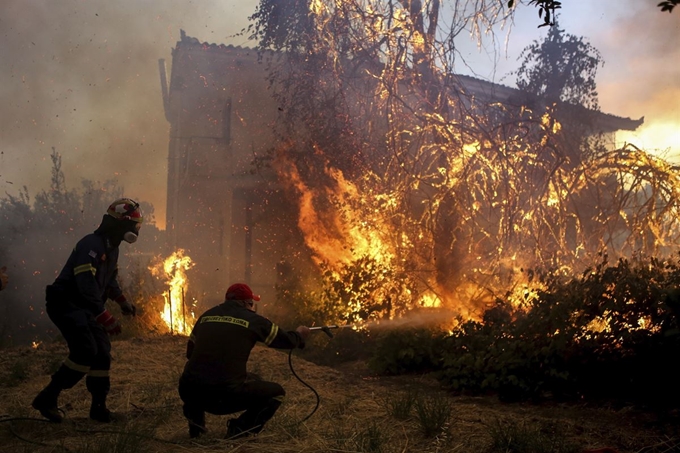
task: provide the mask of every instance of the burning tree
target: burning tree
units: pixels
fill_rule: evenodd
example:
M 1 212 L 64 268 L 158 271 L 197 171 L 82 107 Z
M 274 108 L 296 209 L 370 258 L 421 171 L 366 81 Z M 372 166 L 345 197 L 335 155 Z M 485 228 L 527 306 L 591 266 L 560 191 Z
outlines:
M 270 79 L 282 113 L 277 130 L 282 141 L 269 158 L 298 205 L 300 229 L 326 279 L 326 304 L 339 303 L 336 314 L 351 322 L 397 316 L 418 306 L 445 307 L 469 317 L 497 296 L 522 287 L 524 269 L 540 267 L 570 272 L 587 267 L 604 251 L 611 257 L 667 253 L 678 238 L 678 195 L 680 191 L 677 169 L 631 145 L 610 152 L 601 147 L 575 150 L 561 111 L 587 112 L 586 108 L 543 99 L 502 102 L 466 87 L 455 72 L 457 38 L 462 32 L 479 36 L 510 15 L 500 1 L 455 2 L 408 0 L 307 1 L 261 0 L 251 29 L 269 63 Z M 447 9 L 448 23 L 440 11 Z

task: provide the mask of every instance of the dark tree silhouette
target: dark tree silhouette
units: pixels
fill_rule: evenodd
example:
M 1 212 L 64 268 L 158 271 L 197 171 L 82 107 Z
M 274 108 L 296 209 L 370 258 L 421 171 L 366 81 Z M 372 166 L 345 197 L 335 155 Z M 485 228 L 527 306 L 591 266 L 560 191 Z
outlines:
M 679 4 L 680 4 L 680 0 L 665 0 L 656 5 L 661 8 L 661 11 L 665 11 L 672 12 L 673 8 Z
M 525 48 L 520 56 L 522 63 L 517 72 L 517 84 L 518 88 L 539 98 L 543 98 L 549 102 L 564 102 L 581 106 L 594 110 L 598 109 L 598 97 L 595 79 L 598 67 L 603 64 L 600 54 L 596 49 L 581 37 L 566 33 L 558 25 L 551 28 L 543 42 L 534 41 L 531 45 Z
M 553 0 L 530 0 L 528 5 L 532 5 L 538 9 L 538 15 L 543 21 L 543 23 L 537 27 L 551 26 L 555 26 L 556 10 L 561 8 L 561 1 Z M 673 11 L 674 7 L 680 4 L 680 0 L 664 0 L 657 5 L 661 10 L 663 12 L 667 11 L 670 13 Z M 508 0 L 507 6 L 511 8 L 516 4 L 515 0 Z M 502 3 L 505 0 L 501 0 Z

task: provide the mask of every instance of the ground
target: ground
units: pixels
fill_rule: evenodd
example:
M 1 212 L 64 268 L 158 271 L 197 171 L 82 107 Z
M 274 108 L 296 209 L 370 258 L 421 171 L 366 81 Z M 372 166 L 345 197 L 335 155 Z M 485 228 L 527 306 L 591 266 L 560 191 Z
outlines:
M 380 377 L 372 375 L 362 363 L 346 364 L 337 368 L 319 366 L 292 355 L 294 372 L 319 394 L 319 408 L 306 420 L 315 408 L 317 400 L 313 391 L 298 380 L 289 369 L 287 352 L 257 346 L 252 353 L 250 371 L 282 384 L 287 390 L 286 402 L 259 436 L 245 440 L 223 440 L 227 416 L 207 416 L 209 433 L 197 440 L 190 440 L 176 388 L 184 361 L 185 338 L 174 335 L 113 341 L 112 387 L 108 406 L 123 418 L 113 424 L 102 424 L 88 420 L 89 397 L 83 381 L 61 395 L 60 404 L 66 415 L 62 424 L 48 423 L 29 404 L 67 354 L 62 342 L 2 350 L 0 357 L 0 452 L 244 452 L 502 452 L 579 452 L 608 447 L 619 453 L 644 453 L 680 451 L 680 438 L 675 425 L 660 421 L 657 415 L 629 407 L 596 407 L 585 404 L 506 404 L 493 397 L 469 397 L 453 395 L 445 391 L 429 376 Z M 450 417 L 436 430 L 426 435 L 428 408 L 450 408 Z M 529 447 L 511 438 L 534 432 L 534 438 L 550 439 L 540 447 Z M 420 412 L 415 407 L 402 417 L 409 394 L 425 402 Z M 505 439 L 505 445 L 499 445 L 499 438 Z

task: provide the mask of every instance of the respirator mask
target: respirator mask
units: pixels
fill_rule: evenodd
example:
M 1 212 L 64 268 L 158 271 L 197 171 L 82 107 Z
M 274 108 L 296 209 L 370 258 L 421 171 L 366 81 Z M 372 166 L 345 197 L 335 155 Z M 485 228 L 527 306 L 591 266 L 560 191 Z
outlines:
M 123 236 L 123 240 L 126 242 L 131 244 L 136 242 L 138 238 L 139 232 L 141 227 L 141 223 L 133 222 L 132 228 L 124 232 Z M 126 223 L 129 221 L 125 221 Z

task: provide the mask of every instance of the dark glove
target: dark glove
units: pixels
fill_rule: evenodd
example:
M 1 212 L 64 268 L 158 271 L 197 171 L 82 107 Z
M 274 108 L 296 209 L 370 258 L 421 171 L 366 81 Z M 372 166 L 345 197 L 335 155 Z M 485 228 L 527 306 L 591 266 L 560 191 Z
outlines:
M 102 313 L 95 318 L 97 322 L 103 326 L 109 335 L 117 335 L 121 333 L 121 327 L 118 321 L 112 316 L 108 310 L 104 310 Z
M 246 381 L 246 382 L 263 381 L 262 377 L 259 375 L 255 373 L 247 372 Z
M 136 316 L 136 306 L 127 300 L 124 295 L 122 295 L 115 299 L 115 300 L 119 305 L 123 314 L 127 316 Z

